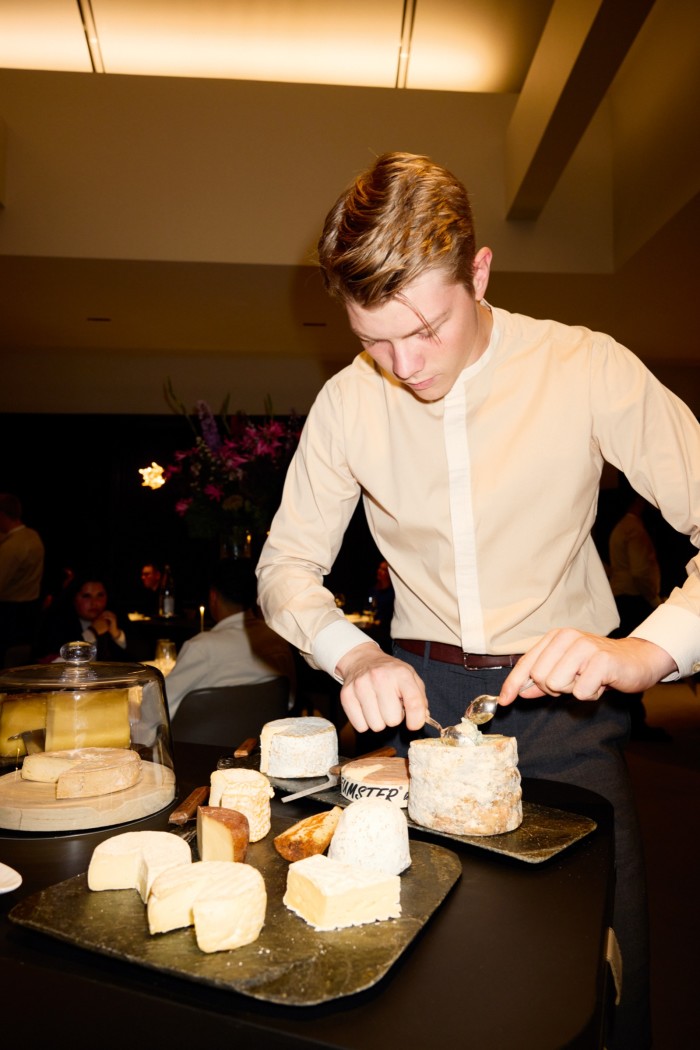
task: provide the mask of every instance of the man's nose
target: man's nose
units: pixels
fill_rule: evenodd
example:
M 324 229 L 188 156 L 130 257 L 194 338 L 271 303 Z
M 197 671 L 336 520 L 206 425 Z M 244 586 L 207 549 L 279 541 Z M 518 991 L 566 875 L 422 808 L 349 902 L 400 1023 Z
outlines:
M 401 380 L 407 380 L 420 371 L 423 365 L 422 355 L 415 348 L 411 348 L 408 344 L 398 342 L 393 345 L 393 370 L 396 377 Z

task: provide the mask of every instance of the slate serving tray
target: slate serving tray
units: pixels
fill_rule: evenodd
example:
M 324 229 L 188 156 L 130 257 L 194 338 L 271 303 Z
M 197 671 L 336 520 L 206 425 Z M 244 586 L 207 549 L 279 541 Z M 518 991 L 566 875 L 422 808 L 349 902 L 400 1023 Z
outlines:
M 363 991 L 381 979 L 422 929 L 461 875 L 462 863 L 454 853 L 439 845 L 411 841 L 412 866 L 401 875 L 401 918 L 330 932 L 319 933 L 282 904 L 289 864 L 275 850 L 271 839 L 294 821 L 273 816 L 272 832 L 263 840 L 250 846 L 246 860 L 259 869 L 265 877 L 268 901 L 265 926 L 256 942 L 235 950 L 208 954 L 199 951 L 192 928 L 151 936 L 148 932 L 145 908 L 136 890 L 90 892 L 84 873 L 24 899 L 9 912 L 10 921 L 86 949 L 172 975 L 269 1002 L 293 1006 L 315 1005 Z
M 460 843 L 507 856 L 525 863 L 536 864 L 546 861 L 593 832 L 598 827 L 594 820 L 585 816 L 530 802 L 524 799 L 522 804 L 523 812 L 522 824 L 514 831 L 492 836 L 461 836 L 425 828 L 407 818 L 409 829 L 456 843 Z M 282 780 L 270 777 L 270 781 L 281 797 L 326 781 L 324 777 L 292 780 Z M 340 787 L 336 786 L 307 796 L 307 800 L 315 800 L 344 807 L 350 802 L 341 795 Z M 259 755 L 252 755 L 245 759 L 226 758 L 219 761 L 219 768 L 243 765 L 249 768 L 259 768 Z

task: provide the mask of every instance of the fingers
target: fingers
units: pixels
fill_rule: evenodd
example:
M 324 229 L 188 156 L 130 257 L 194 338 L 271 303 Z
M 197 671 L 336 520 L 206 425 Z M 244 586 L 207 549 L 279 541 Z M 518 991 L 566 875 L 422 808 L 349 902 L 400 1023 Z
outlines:
M 653 643 L 637 638 L 612 639 L 568 628 L 554 630 L 543 636 L 521 659 L 504 683 L 499 702 L 507 706 L 519 695 L 531 699 L 545 695 L 556 696 L 569 693 L 581 701 L 597 701 L 605 690 L 611 687 L 623 692 L 639 692 L 649 687 L 674 670 L 675 664 L 669 654 Z
M 378 650 L 367 653 L 357 654 L 359 661 L 344 662 L 344 684 L 341 690 L 340 699 L 349 720 L 357 731 L 363 732 L 368 729 L 377 732 L 387 727 L 396 726 L 405 720 L 408 729 L 419 729 L 424 724 L 427 704 L 423 683 L 414 670 L 407 664 Z

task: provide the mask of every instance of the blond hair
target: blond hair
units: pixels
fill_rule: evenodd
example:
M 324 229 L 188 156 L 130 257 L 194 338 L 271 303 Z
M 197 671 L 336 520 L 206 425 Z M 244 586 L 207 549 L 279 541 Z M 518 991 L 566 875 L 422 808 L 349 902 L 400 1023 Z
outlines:
M 425 156 L 395 152 L 384 154 L 342 194 L 328 214 L 318 246 L 318 254 L 325 286 L 329 294 L 345 302 L 350 301 L 364 307 L 372 307 L 396 296 L 411 282 L 429 269 L 440 268 L 454 281 L 473 291 L 473 268 L 476 248 L 473 220 L 467 191 L 454 175 Z

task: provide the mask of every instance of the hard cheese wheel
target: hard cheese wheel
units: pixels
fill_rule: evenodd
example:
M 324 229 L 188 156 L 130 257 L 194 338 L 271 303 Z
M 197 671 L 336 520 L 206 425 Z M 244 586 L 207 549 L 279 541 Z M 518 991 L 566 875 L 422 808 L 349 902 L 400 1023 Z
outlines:
M 21 772 L 23 780 L 45 783 L 56 783 L 56 799 L 79 798 L 104 795 L 131 787 L 137 783 L 141 775 L 141 758 L 136 752 L 126 748 L 80 748 L 63 751 L 41 752 L 29 755 L 25 758 Z

